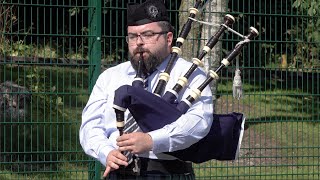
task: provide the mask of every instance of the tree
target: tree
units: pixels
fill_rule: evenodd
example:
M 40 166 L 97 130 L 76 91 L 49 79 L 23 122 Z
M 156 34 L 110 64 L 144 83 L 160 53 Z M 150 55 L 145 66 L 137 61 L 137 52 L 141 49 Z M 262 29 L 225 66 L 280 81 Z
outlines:
M 293 3 L 292 7 L 296 9 L 298 14 L 303 16 L 300 22 L 293 28 L 288 30 L 287 32 L 290 36 L 290 37 L 296 41 L 296 50 L 293 59 L 292 66 L 298 68 L 305 68 L 307 72 L 312 70 L 320 67 L 320 47 L 319 43 L 320 41 L 320 20 L 319 16 L 320 12 L 319 0 L 304 1 L 302 0 L 297 0 Z M 300 67 L 298 62 L 302 62 L 302 67 Z
M 194 22 L 192 28 L 188 37 L 188 40 L 183 47 L 182 53 L 183 51 L 182 57 L 185 59 L 190 60 L 194 57 L 196 57 L 199 52 L 207 42 L 207 41 L 219 28 L 219 26 L 209 26 L 200 24 L 196 22 Z M 197 19 L 216 24 L 220 24 L 223 23 L 223 12 L 227 12 L 227 5 L 228 1 L 217 0 L 215 1 L 207 1 L 202 8 L 202 11 L 197 15 Z M 212 70 L 219 66 L 220 60 L 222 59 L 221 55 L 222 49 L 221 42 L 218 42 L 209 54 L 202 60 L 204 63 L 204 70 L 209 71 L 207 70 Z M 186 22 L 189 15 L 188 9 L 193 6 L 194 0 L 186 0 L 181 2 L 181 5 L 179 10 L 180 14 L 179 18 L 181 23 Z M 214 94 L 216 94 L 217 84 L 212 82 L 211 86 Z M 179 26 L 182 27 L 182 25 Z

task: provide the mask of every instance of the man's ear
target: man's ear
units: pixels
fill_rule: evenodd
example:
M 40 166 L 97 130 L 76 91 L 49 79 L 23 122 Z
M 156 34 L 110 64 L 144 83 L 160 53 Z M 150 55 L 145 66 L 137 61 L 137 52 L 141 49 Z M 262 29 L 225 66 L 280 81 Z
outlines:
M 173 38 L 173 33 L 172 32 L 168 32 L 167 35 L 167 41 L 169 46 L 171 47 L 172 46 Z

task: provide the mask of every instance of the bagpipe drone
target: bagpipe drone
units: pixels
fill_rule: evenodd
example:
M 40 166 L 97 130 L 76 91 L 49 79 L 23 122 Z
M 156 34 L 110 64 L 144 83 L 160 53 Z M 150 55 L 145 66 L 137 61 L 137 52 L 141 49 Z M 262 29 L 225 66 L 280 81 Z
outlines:
M 191 28 L 191 25 L 197 13 L 202 1 L 196 1 L 195 7 L 189 9 L 190 14 L 179 35 L 176 42 L 176 46 L 172 47 L 171 57 L 164 72 L 160 74 L 159 81 L 153 94 L 143 89 L 143 80 L 138 68 L 137 75 L 132 84 L 132 86 L 128 85 L 124 85 L 118 88 L 115 92 L 114 104 L 113 107 L 116 113 L 117 126 L 121 135 L 123 134 L 124 120 L 124 112 L 128 109 L 143 132 L 148 132 L 159 129 L 177 120 L 183 114 L 187 112 L 192 105 L 201 95 L 201 91 L 212 81 L 219 78 L 218 73 L 223 67 L 227 67 L 230 63 L 240 52 L 243 47 L 252 39 L 260 33 L 254 28 L 250 26 L 250 31 L 234 48 L 221 62 L 221 65 L 215 70 L 209 70 L 208 77 L 198 88 L 192 90 L 191 94 L 185 99 L 178 103 L 174 103 L 176 100 L 180 91 L 185 87 L 191 74 L 201 65 L 203 57 L 212 49 L 226 30 L 230 30 L 230 26 L 235 22 L 234 17 L 228 14 L 224 18 L 224 22 L 215 34 L 210 38 L 197 58 L 193 58 L 193 64 L 184 76 L 180 77 L 173 89 L 166 92 L 161 96 L 169 79 L 170 72 L 173 67 L 174 62 L 181 53 L 181 47 Z M 233 160 L 237 158 L 244 129 L 244 115 L 236 112 L 227 114 L 213 114 L 213 122 L 208 134 L 202 139 L 188 148 L 172 152 L 165 152 L 179 159 L 196 163 L 201 163 L 212 159 L 221 160 Z M 142 64 L 143 60 L 141 56 L 138 64 Z

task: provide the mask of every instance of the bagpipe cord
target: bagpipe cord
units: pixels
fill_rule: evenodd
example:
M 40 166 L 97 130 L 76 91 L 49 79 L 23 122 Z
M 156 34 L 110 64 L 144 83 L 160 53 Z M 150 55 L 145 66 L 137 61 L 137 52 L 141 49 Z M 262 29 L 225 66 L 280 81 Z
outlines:
M 236 57 L 236 66 L 235 75 L 233 81 L 233 97 L 238 100 L 243 97 L 243 91 L 241 77 L 241 72 L 239 66 L 239 59 L 240 58 Z M 245 36 L 229 27 L 222 24 L 223 25 L 227 28 L 227 30 L 235 34 L 244 39 L 245 40 L 239 43 L 238 42 L 238 46 L 240 43 L 245 43 L 248 41 L 249 41 Z M 189 19 L 190 19 L 197 22 L 210 26 L 220 26 L 221 24 L 212 23 L 210 22 L 202 21 L 189 17 Z

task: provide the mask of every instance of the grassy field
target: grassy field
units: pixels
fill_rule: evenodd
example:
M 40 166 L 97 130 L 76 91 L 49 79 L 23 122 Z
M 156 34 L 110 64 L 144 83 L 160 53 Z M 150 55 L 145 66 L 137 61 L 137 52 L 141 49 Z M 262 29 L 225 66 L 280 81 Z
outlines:
M 213 161 L 195 165 L 195 171 L 198 179 L 319 179 L 320 165 L 319 159 L 320 155 L 319 145 L 320 141 L 320 115 L 319 94 L 306 92 L 298 88 L 287 88 L 278 85 L 274 85 L 272 80 L 263 83 L 249 81 L 244 83 L 244 99 L 237 100 L 232 97 L 232 84 L 230 80 L 219 83 L 218 92 L 218 98 L 216 102 L 216 113 L 239 112 L 244 113 L 246 117 L 246 125 L 239 158 L 238 160 L 225 162 Z M 24 137 L 20 138 L 24 152 L 13 149 L 9 153 L 17 154 L 22 157 L 11 156 L 0 163 L 0 179 L 87 179 L 89 158 L 83 153 L 78 141 L 78 132 L 81 121 L 81 112 L 88 98 L 88 70 L 84 68 L 71 69 L 69 68 L 25 66 L 6 66 L 0 69 L 0 79 L 11 80 L 27 87 L 32 91 L 32 107 L 31 116 L 28 122 L 20 122 L 23 130 L 29 129 L 29 140 Z M 31 158 L 26 154 L 34 152 Z M 272 84 L 275 88 L 267 88 Z

